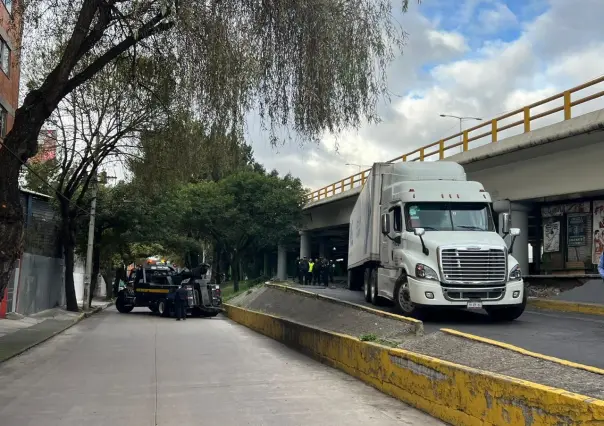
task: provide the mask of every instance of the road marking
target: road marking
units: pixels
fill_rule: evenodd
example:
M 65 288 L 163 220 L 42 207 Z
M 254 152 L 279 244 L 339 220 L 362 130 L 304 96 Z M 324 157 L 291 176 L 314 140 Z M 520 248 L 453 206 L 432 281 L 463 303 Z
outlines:
M 573 319 L 573 320 L 589 322 L 599 324 L 604 324 L 604 319 L 587 317 L 581 317 L 573 315 L 566 315 L 562 316 L 558 313 L 545 311 L 537 309 L 530 309 L 525 311 L 523 315 L 529 314 L 559 319 Z
M 466 333 L 451 329 L 444 328 L 439 331 L 447 334 L 495 346 L 522 354 L 528 356 L 552 362 L 569 367 L 583 370 L 597 374 L 604 375 L 604 369 L 599 368 L 577 363 L 570 361 L 530 351 L 510 344 Z

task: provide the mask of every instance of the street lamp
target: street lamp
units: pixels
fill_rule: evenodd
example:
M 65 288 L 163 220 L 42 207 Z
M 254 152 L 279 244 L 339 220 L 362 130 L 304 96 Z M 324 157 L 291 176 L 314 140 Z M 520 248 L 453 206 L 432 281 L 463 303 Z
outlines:
M 370 168 L 372 167 L 368 165 L 364 165 L 352 163 L 347 163 L 344 165 L 351 166 L 355 166 L 359 168 L 359 172 L 357 173 L 361 173 L 361 169 L 364 167 L 366 168 Z
M 462 122 L 465 120 L 471 120 L 482 121 L 482 118 L 466 116 L 462 117 L 454 115 L 446 114 L 440 114 L 440 117 L 449 118 L 454 118 L 459 120 L 460 137 L 460 141 L 462 141 L 462 135 L 463 131 L 462 126 Z

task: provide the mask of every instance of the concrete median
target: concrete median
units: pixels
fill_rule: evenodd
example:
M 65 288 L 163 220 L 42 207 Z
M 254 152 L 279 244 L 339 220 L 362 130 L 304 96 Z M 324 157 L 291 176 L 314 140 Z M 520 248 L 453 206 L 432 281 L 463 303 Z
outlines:
M 570 313 L 579 313 L 583 314 L 604 316 L 604 305 L 578 302 L 567 301 L 539 298 L 528 299 L 528 305 L 540 309 Z
M 461 365 L 406 350 L 391 348 L 370 342 L 365 342 L 348 335 L 340 334 L 261 312 L 227 304 L 224 309 L 231 319 L 260 333 L 279 341 L 329 365 L 360 379 L 382 391 L 453 425 L 566 425 L 570 424 L 593 425 L 604 425 L 604 401 L 564 390 Z

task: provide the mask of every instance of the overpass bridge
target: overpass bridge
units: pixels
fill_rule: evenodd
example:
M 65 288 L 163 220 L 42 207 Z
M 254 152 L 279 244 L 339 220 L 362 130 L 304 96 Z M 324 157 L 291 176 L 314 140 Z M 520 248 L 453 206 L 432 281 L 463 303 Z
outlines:
M 524 271 L 531 273 L 587 273 L 594 270 L 593 264 L 604 246 L 604 237 L 601 242 L 593 233 L 601 227 L 604 236 L 604 213 L 601 224 L 598 219 L 600 211 L 604 211 L 604 183 L 600 182 L 604 152 L 604 110 L 594 102 L 604 97 L 604 76 L 500 116 L 387 161 L 436 161 L 445 159 L 458 162 L 464 166 L 469 179 L 480 181 L 491 194 L 498 212 L 511 212 L 512 226 L 522 229 L 515 253 Z M 361 189 L 370 172 L 368 169 L 309 193 L 300 240 L 300 256 L 313 256 L 326 255 L 334 260 L 337 256 L 346 262 L 349 217 Z M 548 229 L 548 241 L 544 242 L 544 226 Z M 515 130 L 520 134 L 504 137 Z M 284 275 L 284 268 L 279 268 L 280 276 Z

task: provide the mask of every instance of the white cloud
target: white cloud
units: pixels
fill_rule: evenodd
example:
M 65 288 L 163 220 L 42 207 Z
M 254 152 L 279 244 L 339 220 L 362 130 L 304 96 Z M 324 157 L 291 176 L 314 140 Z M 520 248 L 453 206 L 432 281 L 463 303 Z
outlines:
M 303 147 L 283 146 L 277 155 L 274 150 L 254 145 L 258 159 L 269 167 L 297 175 L 310 187 L 314 188 L 331 183 L 357 171 L 355 167 L 345 166 L 346 163 L 369 164 L 374 161 L 385 161 L 457 132 L 459 124 L 455 120 L 438 117 L 440 113 L 481 117 L 486 120 L 579 84 L 604 73 L 604 33 L 601 28 L 604 21 L 604 2 L 600 0 L 583 0 L 576 2 L 565 0 L 549 0 L 545 13 L 519 24 L 508 7 L 499 1 L 465 0 L 458 17 L 451 18 L 460 29 L 459 23 L 480 19 L 502 28 L 514 25 L 521 30 L 511 42 L 509 35 L 503 41 L 492 35 L 482 34 L 478 40 L 474 31 L 464 32 L 451 30 L 451 22 L 422 16 L 423 7 L 414 7 L 402 20 L 403 25 L 410 35 L 404 54 L 395 60 L 389 72 L 389 89 L 393 93 L 392 102 L 379 105 L 383 121 L 376 125 L 362 125 L 359 131 L 347 131 L 338 136 L 339 150 L 334 149 L 335 137 L 331 135 L 325 137 L 320 145 Z M 583 112 L 604 105 L 604 100 L 583 105 L 579 111 Z M 527 12 L 538 6 L 542 7 L 543 0 L 534 0 L 524 5 Z M 553 116 L 535 123 L 535 128 L 559 117 Z M 604 90 L 603 84 L 591 89 L 591 93 Z M 435 65 L 430 72 L 426 72 L 426 65 Z M 468 127 L 474 123 L 464 123 Z
M 479 11 L 478 22 L 479 27 L 483 33 L 491 34 L 508 27 L 518 25 L 518 20 L 516 16 L 509 8 L 506 4 L 498 2 L 491 8 Z

